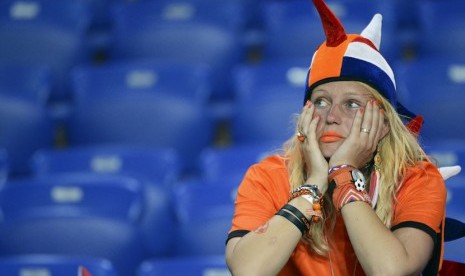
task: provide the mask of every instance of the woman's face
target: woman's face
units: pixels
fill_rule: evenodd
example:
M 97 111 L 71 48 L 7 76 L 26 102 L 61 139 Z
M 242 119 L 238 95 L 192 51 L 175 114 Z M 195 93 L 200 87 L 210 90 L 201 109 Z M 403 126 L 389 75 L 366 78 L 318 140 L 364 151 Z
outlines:
M 321 116 L 317 128 L 316 135 L 318 139 L 320 148 L 325 158 L 331 157 L 336 150 L 348 136 L 350 132 L 354 118 L 358 109 L 364 108 L 370 100 L 374 99 L 373 94 L 363 85 L 354 81 L 336 81 L 320 85 L 313 90 L 310 100 L 314 104 L 315 108 L 314 116 Z

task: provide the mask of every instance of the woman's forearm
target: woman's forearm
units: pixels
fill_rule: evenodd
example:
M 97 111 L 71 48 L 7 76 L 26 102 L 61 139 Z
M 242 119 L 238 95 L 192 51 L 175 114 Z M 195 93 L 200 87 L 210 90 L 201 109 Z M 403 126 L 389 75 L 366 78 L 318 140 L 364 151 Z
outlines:
M 358 259 L 367 275 L 411 275 L 418 274 L 424 267 L 431 255 L 433 245 L 432 240 L 419 230 L 415 229 L 408 229 L 405 231 L 410 231 L 409 238 L 404 240 L 400 238 L 384 225 L 371 208 L 370 205 L 363 202 L 354 202 L 343 207 L 341 211 L 351 242 Z

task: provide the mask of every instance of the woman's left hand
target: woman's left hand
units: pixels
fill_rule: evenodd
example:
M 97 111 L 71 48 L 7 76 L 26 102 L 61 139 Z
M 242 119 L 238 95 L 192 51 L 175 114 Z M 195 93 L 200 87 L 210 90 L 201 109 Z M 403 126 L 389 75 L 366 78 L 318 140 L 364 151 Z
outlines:
M 361 108 L 358 110 L 353 122 L 350 134 L 332 156 L 329 162 L 329 167 L 345 164 L 351 165 L 358 168 L 362 167 L 371 160 L 379 142 L 388 131 L 388 127 L 384 120 L 384 112 L 374 100 L 370 100 L 367 104 L 365 109 Z

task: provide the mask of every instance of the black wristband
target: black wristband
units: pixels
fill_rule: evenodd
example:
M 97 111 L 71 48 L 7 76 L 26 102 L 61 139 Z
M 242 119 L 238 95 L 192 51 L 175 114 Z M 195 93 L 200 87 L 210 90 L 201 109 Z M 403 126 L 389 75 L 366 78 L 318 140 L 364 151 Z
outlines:
M 282 209 L 281 209 L 275 214 L 282 216 L 292 223 L 301 231 L 302 235 L 305 233 L 306 229 L 305 225 L 303 224 L 301 220 L 300 220 L 296 217 L 290 213 Z
M 296 217 L 301 220 L 306 227 L 307 230 L 311 229 L 310 228 L 310 223 L 306 217 L 302 213 L 302 212 L 295 207 L 289 204 L 287 204 L 281 208 L 289 211 Z

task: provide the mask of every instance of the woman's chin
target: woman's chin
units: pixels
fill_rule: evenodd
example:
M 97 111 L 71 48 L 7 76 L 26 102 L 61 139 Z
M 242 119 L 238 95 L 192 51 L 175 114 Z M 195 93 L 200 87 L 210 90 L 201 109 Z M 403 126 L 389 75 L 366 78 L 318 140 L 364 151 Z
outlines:
M 320 143 L 320 149 L 324 157 L 328 159 L 333 155 L 338 148 L 339 147 L 339 143 Z

